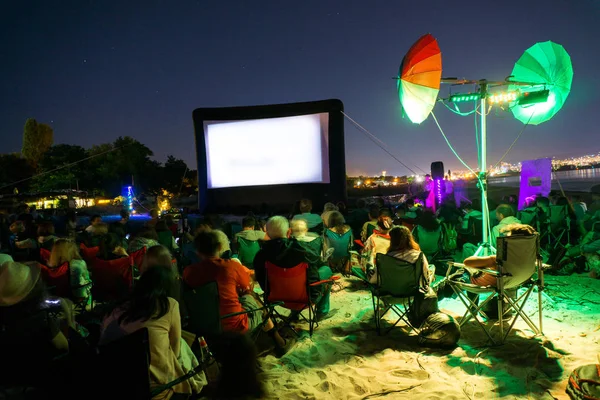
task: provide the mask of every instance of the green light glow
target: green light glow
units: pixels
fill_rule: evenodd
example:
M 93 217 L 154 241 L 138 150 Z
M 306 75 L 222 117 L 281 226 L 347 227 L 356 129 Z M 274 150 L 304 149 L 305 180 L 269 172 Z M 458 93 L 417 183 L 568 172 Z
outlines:
M 520 122 L 536 125 L 549 120 L 561 109 L 570 92 L 573 76 L 573 71 L 570 56 L 561 45 L 548 41 L 542 43 L 538 43 L 526 50 L 516 63 L 512 72 L 512 80 L 522 82 L 533 82 L 538 84 L 531 87 L 525 87 L 511 84 L 507 90 L 512 91 L 519 90 L 523 92 L 534 91 L 544 87 L 550 91 L 547 101 L 535 104 L 515 105 L 511 108 L 513 114 Z

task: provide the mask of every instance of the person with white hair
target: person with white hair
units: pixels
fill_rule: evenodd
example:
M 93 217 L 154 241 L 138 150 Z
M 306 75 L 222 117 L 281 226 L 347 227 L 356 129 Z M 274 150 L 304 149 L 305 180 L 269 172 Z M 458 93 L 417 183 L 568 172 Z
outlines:
M 321 216 L 321 218 L 323 222 L 325 228 L 329 228 L 328 224 L 330 213 L 334 211 L 338 211 L 338 207 L 334 204 L 330 202 L 329 202 L 324 205 L 324 210 Z
M 314 235 L 310 235 L 308 231 L 308 226 L 306 221 L 302 219 L 296 219 L 291 221 L 290 226 L 291 232 L 291 236 L 297 240 L 301 242 L 311 242 L 319 236 Z
M 312 283 L 328 279 L 333 275 L 329 266 L 322 266 L 320 254 L 306 246 L 302 246 L 300 242 L 290 235 L 291 231 L 288 220 L 281 216 L 274 216 L 266 223 L 267 234 L 271 240 L 264 242 L 262 249 L 257 253 L 254 261 L 255 279 L 264 290 L 268 290 L 267 281 L 266 265 L 267 261 L 278 267 L 288 269 L 296 267 L 303 263 L 308 263 L 307 276 L 308 282 Z M 310 296 L 316 307 L 316 320 L 322 320 L 327 318 L 334 313 L 330 313 L 330 285 L 319 285 L 311 288 Z M 295 312 L 291 315 L 292 319 L 297 318 L 299 312 Z M 274 283 L 268 283 L 271 288 Z

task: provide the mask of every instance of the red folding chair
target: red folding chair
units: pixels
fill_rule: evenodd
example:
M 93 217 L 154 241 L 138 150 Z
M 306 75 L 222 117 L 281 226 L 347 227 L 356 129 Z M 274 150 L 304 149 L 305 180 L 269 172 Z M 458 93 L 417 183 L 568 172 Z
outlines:
M 97 246 L 88 248 L 85 244 L 81 243 L 80 246 L 80 253 L 83 259 L 89 264 L 95 259 L 100 249 Z
M 47 264 L 50 258 L 51 252 L 50 250 L 44 248 L 40 248 L 40 259 L 42 262 L 43 263 Z
M 144 259 L 147 250 L 146 247 L 142 247 L 142 248 L 136 251 L 131 253 L 129 256 L 131 260 L 133 266 L 137 268 L 139 272 L 139 269 Z
M 92 278 L 93 284 L 92 293 L 95 299 L 102 301 L 113 301 L 121 299 L 129 293 L 133 285 L 133 258 L 130 256 L 108 261 L 96 258 L 92 262 Z
M 40 263 L 39 265 L 41 272 L 41 276 L 43 280 L 53 294 L 59 297 L 67 298 L 71 298 L 71 291 L 70 278 L 69 263 L 66 262 L 56 268 L 52 268 Z
M 333 282 L 339 279 L 339 276 L 334 276 L 326 280 L 323 280 L 309 284 L 307 277 L 308 264 L 304 262 L 292 268 L 282 268 L 267 261 L 265 265 L 267 274 L 266 291 L 268 293 L 267 302 L 271 304 L 280 302 L 284 303 L 280 306 L 293 311 L 300 312 L 300 316 L 308 322 L 309 326 L 309 335 L 312 336 L 313 331 L 318 325 L 316 319 L 315 304 L 310 300 L 309 289 L 313 287 Z M 301 314 L 302 311 L 308 309 L 308 318 Z M 275 309 L 275 314 L 282 320 L 286 321 Z M 298 333 L 290 326 L 296 334 Z

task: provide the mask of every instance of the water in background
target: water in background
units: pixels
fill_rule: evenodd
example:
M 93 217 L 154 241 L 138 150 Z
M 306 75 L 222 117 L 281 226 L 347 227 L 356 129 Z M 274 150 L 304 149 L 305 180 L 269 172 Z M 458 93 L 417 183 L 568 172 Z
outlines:
M 559 171 L 552 173 L 552 190 L 560 190 L 559 181 L 565 191 L 574 191 L 589 192 L 592 186 L 600 183 L 600 169 L 584 169 L 582 170 Z M 511 176 L 509 177 L 491 177 L 488 181 L 491 186 L 516 187 L 520 187 L 520 176 Z

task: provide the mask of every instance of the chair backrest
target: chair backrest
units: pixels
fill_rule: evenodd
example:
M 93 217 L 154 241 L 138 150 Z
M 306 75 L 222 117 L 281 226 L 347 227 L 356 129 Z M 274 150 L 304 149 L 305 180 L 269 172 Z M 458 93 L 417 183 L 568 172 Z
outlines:
M 338 259 L 346 257 L 349 257 L 349 252 L 351 248 L 353 238 L 352 231 L 348 230 L 346 233 L 340 234 L 327 229 L 324 234 L 325 240 L 327 247 L 335 249 L 332 256 L 333 259 Z
M 40 248 L 40 259 L 43 263 L 47 263 L 48 262 L 50 258 L 51 252 L 50 250 L 44 248 Z
M 193 289 L 185 289 L 182 295 L 189 317 L 189 325 L 185 328 L 199 336 L 212 337 L 220 335 L 222 331 L 220 313 L 220 300 L 217 282 L 213 281 Z
M 309 302 L 307 273 L 308 265 L 305 261 L 291 268 L 282 268 L 268 261 L 265 264 L 267 275 L 267 290 L 268 296 L 267 298 L 269 302 L 284 302 L 284 307 L 295 310 L 301 310 L 305 308 Z
M 415 264 L 407 262 L 385 254 L 377 254 L 376 259 L 378 282 L 378 290 L 381 295 L 390 295 L 396 297 L 410 297 L 415 295 L 419 290 L 423 267 L 423 254 L 422 252 L 418 260 Z
M 531 225 L 536 218 L 537 217 L 537 213 L 535 209 L 524 209 L 520 211 L 519 210 L 517 217 L 520 220 L 522 224 Z
M 421 249 L 425 254 L 429 256 L 434 254 L 441 250 L 442 241 L 443 239 L 441 225 L 436 231 L 429 231 L 425 230 L 422 226 L 417 226 L 415 229 L 417 233 L 418 243 Z
M 253 262 L 256 255 L 260 250 L 260 243 L 255 240 L 250 240 L 240 237 L 237 238 L 238 244 L 238 256 L 243 265 L 253 270 Z
M 133 265 L 131 256 L 108 261 L 96 258 L 91 263 L 92 268 L 93 294 L 96 299 L 101 300 L 118 300 L 126 296 L 132 288 L 133 282 Z
M 60 266 L 53 268 L 47 266 L 41 263 L 39 265 L 41 272 L 41 277 L 48 287 L 50 287 L 53 294 L 60 297 L 71 298 L 71 293 L 70 276 L 69 263 L 65 262 Z
M 307 249 L 315 254 L 321 255 L 323 248 L 323 238 L 324 237 L 320 236 L 310 241 L 298 241 L 301 247 Z
M 163 246 L 167 247 L 172 253 L 173 247 L 173 235 L 171 231 L 167 230 L 168 231 L 163 231 L 157 232 L 158 239 L 158 243 Z
M 539 250 L 539 233 L 534 235 L 516 235 L 497 238 L 496 257 L 500 272 L 508 274 L 503 280 L 503 285 L 506 289 L 518 287 L 530 278 L 536 272 Z
M 551 205 L 549 211 L 549 215 L 550 225 L 553 230 L 555 230 L 563 228 L 567 228 L 567 217 L 569 216 L 568 209 L 568 205 Z
M 40 250 L 41 251 L 42 249 L 46 250 L 51 251 L 55 241 L 54 237 L 39 244 Z
M 95 259 L 100 250 L 99 246 L 93 247 L 87 247 L 85 244 L 81 243 L 80 246 L 80 253 L 82 257 L 86 262 L 86 263 L 90 262 Z
M 139 268 L 141 265 L 144 259 L 147 249 L 146 247 L 142 247 L 142 248 L 129 254 L 129 257 L 133 266 Z
M 96 361 L 92 363 L 93 371 L 88 377 L 93 383 L 91 388 L 94 398 L 111 398 L 115 397 L 133 399 L 150 399 L 150 378 L 149 371 L 150 361 L 149 338 L 147 328 L 142 328 L 115 341 L 99 346 Z
M 482 241 L 483 225 L 483 221 L 482 217 L 477 217 L 471 216 L 468 221 L 469 225 L 469 232 L 471 236 L 471 242 L 475 242 L 473 243 L 476 244 Z

